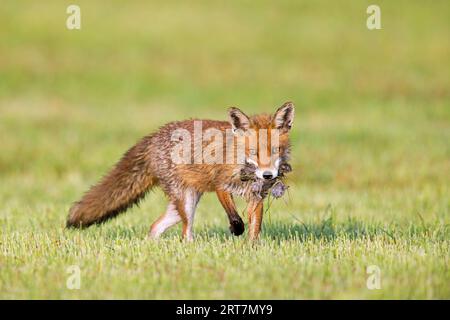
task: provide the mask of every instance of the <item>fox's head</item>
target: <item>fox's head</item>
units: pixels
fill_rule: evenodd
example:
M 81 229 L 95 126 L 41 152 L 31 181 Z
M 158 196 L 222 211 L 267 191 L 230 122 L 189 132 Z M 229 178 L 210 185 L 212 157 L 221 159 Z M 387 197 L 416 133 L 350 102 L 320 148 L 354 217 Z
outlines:
M 288 160 L 290 151 L 289 137 L 289 133 L 292 126 L 294 115 L 294 104 L 291 102 L 287 102 L 279 107 L 273 115 L 263 114 L 248 116 L 238 108 L 233 107 L 229 109 L 229 120 L 231 124 L 233 132 L 239 133 L 245 135 L 245 161 L 255 166 L 255 173 L 258 178 L 268 180 L 276 178 L 279 173 L 280 164 Z

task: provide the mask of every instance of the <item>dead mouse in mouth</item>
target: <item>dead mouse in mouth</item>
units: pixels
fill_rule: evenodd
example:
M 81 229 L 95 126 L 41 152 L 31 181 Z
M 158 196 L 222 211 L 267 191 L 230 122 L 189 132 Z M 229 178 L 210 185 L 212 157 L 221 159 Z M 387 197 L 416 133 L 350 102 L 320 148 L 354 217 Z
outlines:
M 285 192 L 289 187 L 283 183 L 282 179 L 285 173 L 291 172 L 292 168 L 288 162 L 282 162 L 279 167 L 278 174 L 276 178 L 268 180 L 259 179 L 255 174 L 256 166 L 250 163 L 246 163 L 246 164 L 241 170 L 241 181 L 254 181 L 251 185 L 251 190 L 254 195 L 260 199 L 264 199 L 268 194 L 270 190 L 270 192 L 274 198 L 279 198 L 283 196 Z

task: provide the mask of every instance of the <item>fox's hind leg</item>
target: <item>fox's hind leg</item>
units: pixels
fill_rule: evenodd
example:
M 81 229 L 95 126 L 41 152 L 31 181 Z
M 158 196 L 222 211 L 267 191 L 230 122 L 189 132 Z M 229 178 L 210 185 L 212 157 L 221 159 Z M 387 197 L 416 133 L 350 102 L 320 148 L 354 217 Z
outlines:
M 149 237 L 153 239 L 157 239 L 169 228 L 181 221 L 182 219 L 176 207 L 176 203 L 173 201 L 171 201 L 168 206 L 165 213 L 155 221 L 152 225 L 150 229 Z
M 181 198 L 176 201 L 176 207 L 179 214 L 183 223 L 182 236 L 184 240 L 191 241 L 193 240 L 193 225 L 196 208 L 199 200 L 202 194 L 193 189 L 188 189 L 184 191 L 184 192 Z
M 231 193 L 225 191 L 219 190 L 215 190 L 218 198 L 227 214 L 229 220 L 230 226 L 229 226 L 231 233 L 237 236 L 241 235 L 245 229 L 244 224 L 241 218 L 238 213 Z

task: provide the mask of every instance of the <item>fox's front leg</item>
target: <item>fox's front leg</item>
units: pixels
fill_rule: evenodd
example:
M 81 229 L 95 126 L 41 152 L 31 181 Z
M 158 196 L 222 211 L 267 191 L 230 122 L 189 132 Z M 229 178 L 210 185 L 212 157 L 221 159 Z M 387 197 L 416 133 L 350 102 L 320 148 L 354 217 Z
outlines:
M 236 207 L 231 193 L 217 189 L 216 193 L 218 198 L 226 212 L 230 223 L 230 229 L 231 233 L 237 236 L 241 235 L 244 232 L 245 228 L 244 224 L 236 209 Z
M 249 201 L 248 206 L 249 229 L 249 238 L 252 240 L 257 240 L 259 236 L 261 229 L 262 222 L 263 216 L 263 200 L 261 199 L 253 199 Z

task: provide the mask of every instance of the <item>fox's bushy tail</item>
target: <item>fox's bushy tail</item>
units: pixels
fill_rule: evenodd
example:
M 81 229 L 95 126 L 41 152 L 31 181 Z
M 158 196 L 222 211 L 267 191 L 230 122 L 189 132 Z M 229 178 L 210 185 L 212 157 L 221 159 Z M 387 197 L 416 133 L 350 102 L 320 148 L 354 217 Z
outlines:
M 150 167 L 150 156 L 149 151 L 151 137 L 146 137 L 126 152 L 121 159 L 109 173 L 103 177 L 99 183 L 91 187 L 89 191 L 85 193 L 81 200 L 73 204 L 69 212 L 66 227 L 84 228 L 97 223 L 101 223 L 109 219 L 114 217 L 140 201 L 151 187 L 157 183 L 157 178 L 152 175 L 152 171 Z

